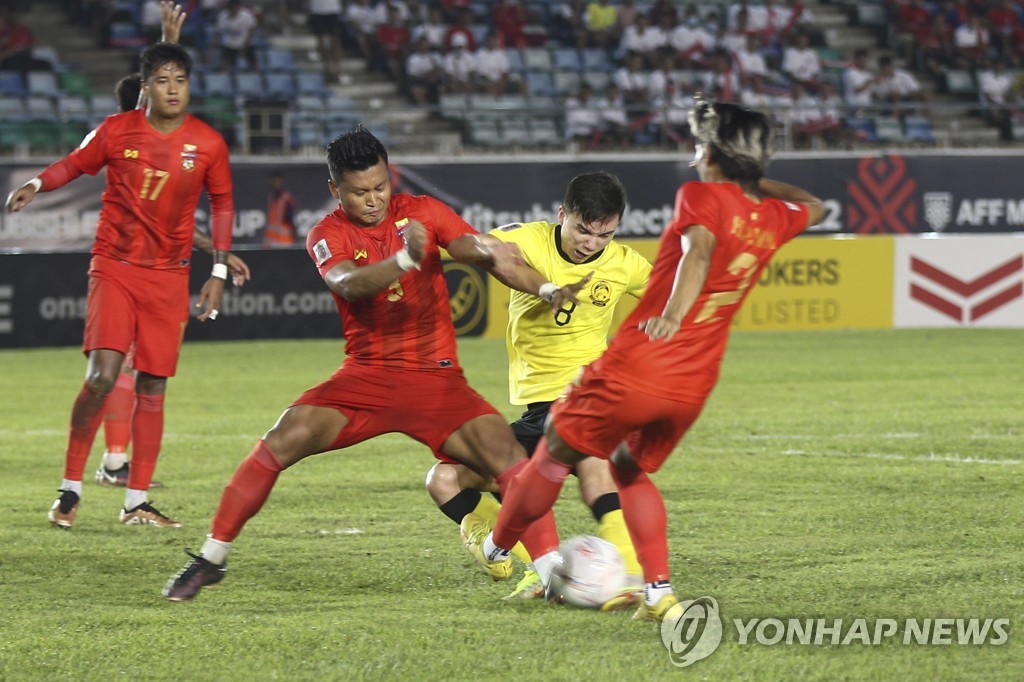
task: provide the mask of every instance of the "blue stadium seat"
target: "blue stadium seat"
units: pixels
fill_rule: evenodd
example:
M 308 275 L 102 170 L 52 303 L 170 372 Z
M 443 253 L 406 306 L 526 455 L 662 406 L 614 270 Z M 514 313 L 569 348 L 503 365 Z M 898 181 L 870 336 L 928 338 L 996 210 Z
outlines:
M 214 96 L 235 98 L 235 93 L 234 82 L 230 74 L 219 72 L 210 72 L 202 75 L 202 84 L 201 89 L 207 97 Z
M 932 123 L 927 117 L 914 115 L 916 116 L 909 116 L 905 119 L 906 131 L 906 139 L 929 144 L 936 143 Z
M 263 66 L 266 71 L 273 72 L 281 72 L 294 73 L 297 69 L 291 52 L 280 48 L 269 48 L 263 54 Z
M 109 25 L 109 38 L 108 43 L 110 47 L 114 47 L 130 49 L 141 49 L 147 45 L 147 41 L 134 23 L 126 22 L 116 22 Z
M 520 116 L 507 117 L 501 121 L 501 138 L 502 142 L 512 145 L 526 145 L 531 143 L 530 134 L 526 120 Z
M 553 75 L 549 72 L 527 72 L 526 79 L 527 91 L 532 95 L 541 95 L 554 96 L 559 93 L 555 85 Z
M 553 68 L 551 53 L 545 48 L 528 48 L 523 50 L 522 54 L 525 67 L 528 71 L 550 72 Z
M 24 80 L 21 73 L 16 71 L 0 71 L 0 94 L 6 97 L 22 97 L 27 95 L 27 91 Z
M 614 71 L 614 66 L 605 50 L 598 48 L 586 48 L 581 52 L 582 64 L 582 69 L 589 71 L 593 70 L 602 71 Z
M 583 81 L 590 85 L 594 92 L 604 92 L 612 79 L 611 73 L 604 71 L 587 71 L 582 74 Z
M 37 121 L 57 121 L 59 113 L 54 104 L 54 100 L 48 97 L 38 96 L 31 96 L 25 99 L 26 114 L 29 119 Z
M 11 97 L 0 97 L 0 122 L 13 121 L 26 118 L 26 105 L 24 99 Z
M 317 146 L 324 146 L 326 142 L 322 123 L 314 121 L 300 121 L 293 124 L 291 130 L 291 146 L 294 148 Z
M 575 71 L 557 71 L 554 75 L 554 87 L 557 93 L 561 95 L 565 95 L 576 92 L 579 89 L 582 79 L 579 73 Z
M 879 141 L 886 142 L 901 142 L 905 140 L 905 137 L 900 120 L 892 116 L 876 116 L 874 120 L 875 134 Z
M 472 143 L 477 144 L 490 146 L 501 145 L 502 139 L 496 121 L 484 119 L 471 121 L 469 125 L 469 138 Z
M 235 82 L 235 93 L 239 97 L 258 100 L 267 98 L 268 93 L 261 74 L 256 72 L 244 72 L 235 74 L 234 78 Z
M 57 101 L 57 110 L 62 121 L 72 121 L 84 123 L 90 123 L 92 116 L 91 107 L 87 99 L 83 97 L 74 95 L 62 95 Z
M 549 117 L 533 117 L 530 122 L 530 137 L 532 142 L 536 144 L 561 146 L 565 144 L 565 140 L 559 130 L 558 125 L 555 120 Z
M 300 95 L 312 95 L 325 96 L 329 93 L 322 73 L 306 72 L 301 72 L 296 75 L 296 87 Z
M 553 64 L 555 69 L 566 71 L 578 71 L 582 70 L 582 63 L 579 54 L 576 49 L 572 48 L 561 47 L 554 50 L 553 57 Z
M 504 51 L 509 61 L 510 71 L 515 72 L 524 72 L 526 69 L 523 56 L 520 50 L 515 48 L 506 48 Z
M 267 94 L 272 98 L 277 98 L 289 100 L 293 100 L 297 95 L 297 91 L 292 74 L 288 73 L 268 73 L 265 76 Z
M 857 138 L 862 141 L 871 142 L 878 142 L 879 140 L 875 132 L 875 126 L 873 120 L 869 118 L 859 117 L 851 117 L 846 120 L 847 127 L 854 132 Z
M 48 63 L 53 71 L 59 71 L 63 70 L 63 66 L 60 60 L 59 55 L 55 47 L 47 45 L 40 45 L 32 48 L 32 58 L 43 61 Z

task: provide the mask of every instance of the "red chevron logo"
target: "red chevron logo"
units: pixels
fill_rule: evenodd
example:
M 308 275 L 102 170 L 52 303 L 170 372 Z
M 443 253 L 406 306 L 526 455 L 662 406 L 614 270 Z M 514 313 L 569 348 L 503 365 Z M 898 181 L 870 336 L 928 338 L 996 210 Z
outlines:
M 964 300 L 951 300 L 912 282 L 910 288 L 910 296 L 915 300 L 960 323 L 973 322 L 1017 299 L 1024 296 L 1024 279 L 1018 277 L 1015 282 L 969 307 Z M 911 257 L 911 271 L 944 289 L 956 294 L 959 299 L 965 299 L 1024 271 L 1024 254 L 1011 259 L 969 281 L 964 281 L 919 258 Z

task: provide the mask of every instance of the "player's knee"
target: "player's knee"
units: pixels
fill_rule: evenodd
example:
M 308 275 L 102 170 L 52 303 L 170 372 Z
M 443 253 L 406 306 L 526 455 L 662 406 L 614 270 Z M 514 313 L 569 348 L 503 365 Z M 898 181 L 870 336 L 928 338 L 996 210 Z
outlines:
M 459 492 L 460 488 L 456 469 L 453 465 L 443 462 L 437 462 L 427 473 L 425 483 L 427 491 L 435 502 L 441 503 L 450 499 Z
M 105 396 L 109 394 L 113 389 L 116 382 L 116 374 L 106 373 L 98 369 L 91 368 L 86 372 L 85 383 L 89 390 L 98 395 Z

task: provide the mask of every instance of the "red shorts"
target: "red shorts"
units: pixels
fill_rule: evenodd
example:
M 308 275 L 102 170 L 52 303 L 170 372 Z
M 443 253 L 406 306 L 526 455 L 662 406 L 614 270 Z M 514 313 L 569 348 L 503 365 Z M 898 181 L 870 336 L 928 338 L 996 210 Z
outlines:
M 602 459 L 608 459 L 620 443 L 625 442 L 640 468 L 649 473 L 657 471 L 699 415 L 703 406 L 650 396 L 625 385 L 588 366 L 576 384 L 571 386 L 566 396 L 553 404 L 551 408 L 552 423 L 563 440 L 579 452 Z
M 292 405 L 311 405 L 335 409 L 346 416 L 348 423 L 332 445 L 332 450 L 348 447 L 385 433 L 395 432 L 402 433 L 428 446 L 438 460 L 457 463 L 442 452 L 443 445 L 454 432 L 476 417 L 499 413 L 487 401 L 469 386 L 461 370 L 457 368 L 434 371 L 424 371 L 374 367 L 346 362 L 329 379 L 303 393 Z
M 134 342 L 135 352 L 132 366 L 137 370 L 156 376 L 169 377 L 174 376 L 180 348 L 189 315 L 188 273 L 184 270 L 159 270 L 144 268 L 101 256 L 93 256 L 90 269 L 83 351 L 87 353 L 97 349 L 111 349 L 127 355 Z

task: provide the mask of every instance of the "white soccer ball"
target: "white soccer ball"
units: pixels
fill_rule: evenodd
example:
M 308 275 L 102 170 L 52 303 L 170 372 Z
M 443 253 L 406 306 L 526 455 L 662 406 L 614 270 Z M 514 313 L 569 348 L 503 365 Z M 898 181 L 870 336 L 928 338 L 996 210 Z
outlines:
M 576 607 L 596 609 L 620 593 L 626 582 L 625 564 L 616 546 L 598 537 L 582 535 L 561 542 L 546 592 L 548 600 L 558 599 Z

